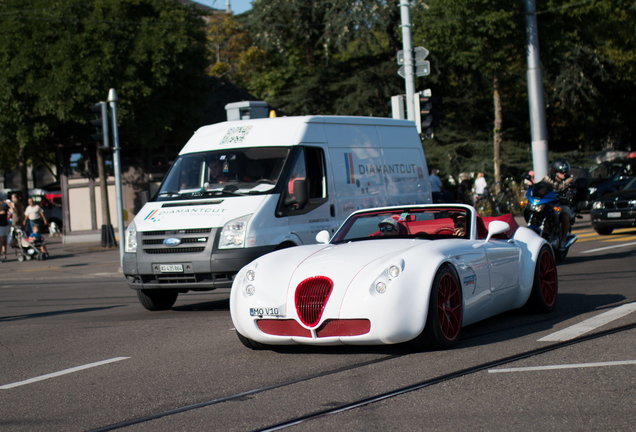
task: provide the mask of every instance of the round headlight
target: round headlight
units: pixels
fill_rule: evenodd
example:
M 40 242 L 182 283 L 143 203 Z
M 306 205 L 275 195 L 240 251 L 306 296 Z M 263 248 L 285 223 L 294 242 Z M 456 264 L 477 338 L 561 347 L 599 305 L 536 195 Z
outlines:
M 245 288 L 245 293 L 250 296 L 252 296 L 255 292 L 255 287 L 252 285 L 247 285 Z
M 375 287 L 376 291 L 380 294 L 382 294 L 386 292 L 386 284 L 383 282 L 378 282 Z
M 398 277 L 400 273 L 400 268 L 397 266 L 394 265 L 389 268 L 388 272 L 391 277 L 394 278 Z
M 255 271 L 253 270 L 248 270 L 246 273 L 246 279 L 250 281 L 254 281 L 255 279 Z

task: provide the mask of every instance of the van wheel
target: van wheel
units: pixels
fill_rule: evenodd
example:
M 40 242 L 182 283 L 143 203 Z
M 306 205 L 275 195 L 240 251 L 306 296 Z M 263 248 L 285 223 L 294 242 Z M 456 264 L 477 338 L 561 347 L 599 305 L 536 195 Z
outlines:
M 253 350 L 262 350 L 269 349 L 268 345 L 257 342 L 242 335 L 237 331 L 236 333 L 240 341 L 244 346 Z
M 150 311 L 170 310 L 175 303 L 178 296 L 178 292 L 169 290 L 147 290 L 139 289 L 137 293 L 138 298 L 143 307 Z
M 295 243 L 291 242 L 284 242 L 277 246 L 275 250 L 279 250 L 288 248 L 297 246 Z

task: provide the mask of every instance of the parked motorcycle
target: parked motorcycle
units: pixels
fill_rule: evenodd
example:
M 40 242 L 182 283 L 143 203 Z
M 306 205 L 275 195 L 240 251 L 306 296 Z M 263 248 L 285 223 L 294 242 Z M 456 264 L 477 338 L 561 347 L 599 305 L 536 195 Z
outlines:
M 572 210 L 572 216 L 570 222 L 570 231 L 575 221 L 576 217 L 583 218 L 576 213 L 576 205 L 571 205 L 575 196 L 576 188 L 570 188 L 558 194 L 554 190 L 550 184 L 543 182 L 537 182 L 526 193 L 526 197 L 528 201 L 524 211 L 524 216 L 529 228 L 536 232 L 550 243 L 554 252 L 555 258 L 559 261 L 565 259 L 568 253 L 569 249 L 578 239 L 576 235 L 568 234 L 565 247 L 560 249 L 561 231 L 559 217 L 561 213 L 561 205 L 566 204 L 570 205 Z

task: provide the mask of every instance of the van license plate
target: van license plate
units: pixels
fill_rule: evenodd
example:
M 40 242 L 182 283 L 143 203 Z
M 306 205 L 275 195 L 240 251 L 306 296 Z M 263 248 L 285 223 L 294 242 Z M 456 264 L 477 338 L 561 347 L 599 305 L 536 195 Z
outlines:
M 160 265 L 160 271 L 164 273 L 179 272 L 183 272 L 183 265 L 181 264 L 178 264 L 174 265 Z
M 621 216 L 621 212 L 608 212 L 607 215 L 608 218 L 620 218 Z

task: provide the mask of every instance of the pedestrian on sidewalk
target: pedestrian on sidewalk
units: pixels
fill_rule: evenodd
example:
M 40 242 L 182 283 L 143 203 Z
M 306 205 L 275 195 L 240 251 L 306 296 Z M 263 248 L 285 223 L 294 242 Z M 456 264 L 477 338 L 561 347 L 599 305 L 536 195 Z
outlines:
M 0 205 L 0 262 L 6 262 L 7 240 L 11 228 L 8 222 L 8 218 L 9 206 L 6 202 L 2 201 Z
M 24 211 L 25 215 L 26 229 L 29 234 L 33 232 L 33 227 L 37 226 L 40 232 L 47 223 L 44 213 L 41 207 L 37 204 L 35 204 L 33 198 L 29 196 L 28 201 L 28 205 Z

